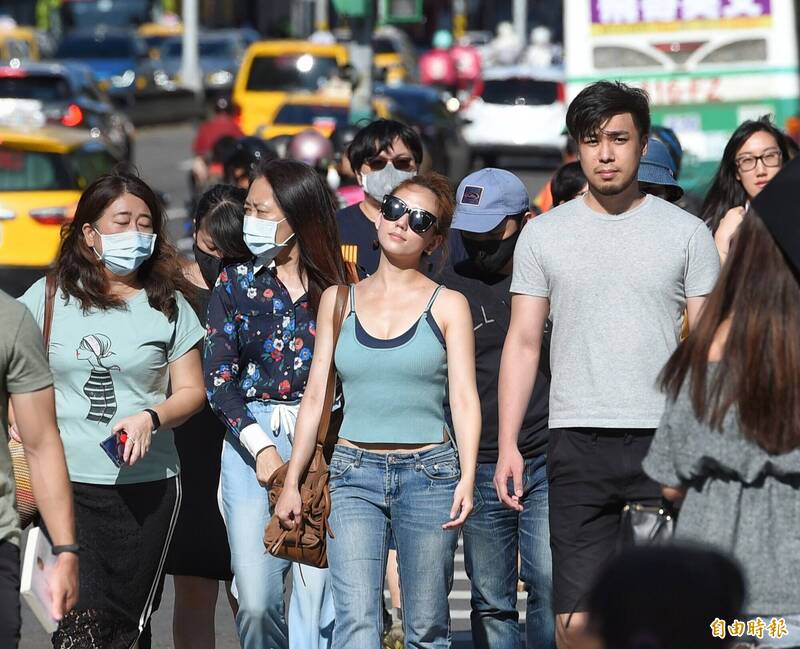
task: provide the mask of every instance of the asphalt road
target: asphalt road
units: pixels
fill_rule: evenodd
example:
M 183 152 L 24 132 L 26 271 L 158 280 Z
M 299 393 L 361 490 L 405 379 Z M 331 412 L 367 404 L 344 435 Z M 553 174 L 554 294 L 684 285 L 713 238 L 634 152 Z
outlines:
M 159 191 L 165 193 L 168 200 L 169 232 L 183 250 L 191 247 L 184 206 L 189 196 L 187 180 L 190 163 L 190 147 L 195 127 L 189 124 L 173 124 L 166 126 L 139 128 L 136 144 L 136 165 L 141 176 Z M 173 649 L 171 628 L 174 592 L 171 578 L 167 577 L 161 607 L 152 618 L 153 638 L 153 649 Z M 518 160 L 501 159 L 498 163 L 520 175 L 533 197 L 552 173 L 552 161 Z M 235 649 L 239 647 L 232 618 L 224 593 L 221 589 L 216 611 L 217 649 Z M 20 649 L 42 649 L 49 646 L 49 640 L 28 608 L 23 604 L 23 629 Z M 467 619 L 454 619 L 453 627 L 456 632 L 454 649 L 464 649 L 470 647 Z M 18 276 L 10 280 L 0 276 L 0 287 L 18 296 L 35 278 Z

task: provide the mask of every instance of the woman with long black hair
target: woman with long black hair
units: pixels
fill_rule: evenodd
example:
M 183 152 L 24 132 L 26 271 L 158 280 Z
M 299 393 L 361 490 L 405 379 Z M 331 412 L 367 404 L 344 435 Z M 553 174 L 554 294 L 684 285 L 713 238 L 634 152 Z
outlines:
M 80 594 L 77 606 L 61 621 L 52 641 L 57 649 L 127 649 L 138 642 L 139 648 L 150 647 L 148 632 L 144 632 L 158 596 L 160 579 L 181 501 L 179 462 L 172 431 L 203 407 L 204 397 L 199 346 L 204 331 L 183 293 L 193 293 L 181 270 L 175 248 L 166 237 L 165 210 L 151 188 L 135 175 L 117 172 L 101 176 L 82 193 L 73 221 L 66 225 L 54 272 L 59 286 L 54 303 L 49 358 L 56 391 L 56 412 L 74 494 L 76 527 L 80 553 Z M 22 298 L 41 326 L 44 320 L 45 279 L 33 285 Z
M 175 442 L 180 458 L 184 491 L 181 509 L 164 571 L 174 577 L 175 599 L 173 618 L 173 638 L 176 649 L 212 649 L 215 645 L 215 611 L 219 590 L 219 581 L 225 581 L 230 604 L 235 614 L 237 605 L 230 591 L 232 577 L 229 545 L 217 498 L 221 454 L 225 428 L 206 402 L 204 409 L 176 430 Z M 199 319 L 205 324 L 211 290 L 225 264 L 247 261 L 252 256 L 244 243 L 242 230 L 246 190 L 228 185 L 214 185 L 200 197 L 194 215 L 194 261 L 184 264 L 184 273 L 195 289 L 194 306 Z
M 239 606 L 236 619 L 242 649 L 328 648 L 331 639 L 334 613 L 327 570 L 295 566 L 288 624 L 284 612 L 284 579 L 293 565 L 266 552 L 261 539 L 269 517 L 267 483 L 272 474 L 290 455 L 299 401 L 304 394 L 315 347 L 317 312 L 324 289 L 344 282 L 345 275 L 332 197 L 320 175 L 302 162 L 274 160 L 257 167 L 245 201 L 244 240 L 255 260 L 228 266 L 221 273 L 210 299 L 204 358 L 204 373 L 211 405 L 227 427 L 222 457 L 221 492 Z
M 727 256 L 731 240 L 743 218 L 747 206 L 790 159 L 785 137 L 770 120 L 767 115 L 755 120 L 747 120 L 736 129 L 726 145 L 719 167 L 704 201 L 701 216 L 711 228 L 722 262 Z
M 796 562 L 800 540 L 800 286 L 800 243 L 794 207 L 800 194 L 800 159 L 789 164 L 753 202 L 739 228 L 716 287 L 708 297 L 698 323 L 670 359 L 663 372 L 662 385 L 668 396 L 667 407 L 642 467 L 651 478 L 662 484 L 664 497 L 683 501 L 676 529 L 676 539 L 711 545 L 733 556 L 743 567 L 747 584 L 746 614 L 754 620 L 760 617 L 766 626 L 775 618 L 786 622 L 786 636 L 761 636 L 770 647 L 800 647 L 800 571 Z

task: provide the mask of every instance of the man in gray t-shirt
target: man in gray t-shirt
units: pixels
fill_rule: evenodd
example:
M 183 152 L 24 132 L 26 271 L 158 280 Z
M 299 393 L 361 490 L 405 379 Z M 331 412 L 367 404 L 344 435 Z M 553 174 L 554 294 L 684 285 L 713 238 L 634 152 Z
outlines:
M 15 437 L 23 443 L 38 510 L 44 520 L 57 558 L 48 580 L 52 605 L 51 614 L 59 620 L 75 604 L 78 594 L 78 564 L 71 491 L 63 449 L 56 424 L 53 381 L 43 347 L 42 336 L 32 316 L 24 306 L 0 290 L 0 647 L 12 649 L 17 646 L 21 626 L 19 596 L 20 584 L 20 532 L 15 503 L 15 481 L 8 443 L 8 402 L 13 406 L 16 432 Z
M 495 482 L 499 498 L 510 507 L 518 508 L 521 483 L 516 437 L 534 383 L 543 326 L 548 314 L 552 318 L 550 417 L 551 436 L 548 451 L 549 497 L 557 639 L 560 648 L 569 647 L 573 633 L 585 624 L 585 614 L 573 615 L 567 630 L 568 615 L 586 610 L 586 594 L 599 568 L 615 551 L 621 511 L 626 502 L 660 503 L 660 490 L 642 471 L 641 463 L 663 411 L 664 399 L 657 386 L 659 372 L 679 343 L 684 317 L 693 324 L 719 273 L 719 259 L 710 232 L 699 219 L 658 198 L 641 193 L 636 179 L 639 161 L 645 149 L 650 122 L 646 94 L 619 83 L 600 82 L 583 90 L 570 105 L 566 123 L 579 148 L 579 159 L 589 185 L 589 193 L 534 219 L 521 233 L 515 252 L 512 285 L 512 318 L 504 348 L 499 380 L 500 446 Z

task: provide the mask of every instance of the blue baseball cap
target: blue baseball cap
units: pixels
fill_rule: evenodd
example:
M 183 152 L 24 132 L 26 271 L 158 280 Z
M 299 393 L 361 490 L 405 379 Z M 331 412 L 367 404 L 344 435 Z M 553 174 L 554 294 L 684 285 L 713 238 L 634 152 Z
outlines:
M 496 168 L 484 168 L 469 175 L 462 180 L 456 192 L 456 207 L 451 228 L 476 233 L 484 233 L 493 230 L 507 217 L 525 212 L 530 209 L 530 198 L 524 183 L 515 175 L 505 170 Z
M 641 158 L 638 173 L 638 181 L 658 185 L 665 186 L 670 200 L 679 200 L 683 194 L 683 190 L 675 179 L 676 172 L 675 163 L 666 146 L 659 140 L 650 137 L 648 141 L 648 147 L 645 155 Z

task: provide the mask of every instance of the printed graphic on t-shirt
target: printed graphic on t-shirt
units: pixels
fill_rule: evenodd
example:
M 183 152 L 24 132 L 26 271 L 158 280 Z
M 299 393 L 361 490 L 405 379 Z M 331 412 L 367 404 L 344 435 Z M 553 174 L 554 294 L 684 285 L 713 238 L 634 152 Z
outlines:
M 105 366 L 103 360 L 115 354 L 111 350 L 111 340 L 103 334 L 94 334 L 83 337 L 76 351 L 77 359 L 87 361 L 91 367 L 90 375 L 84 386 L 83 390 L 90 403 L 90 408 L 86 420 L 105 424 L 109 423 L 115 415 L 117 410 L 117 403 L 111 370 L 121 371 L 118 365 Z

